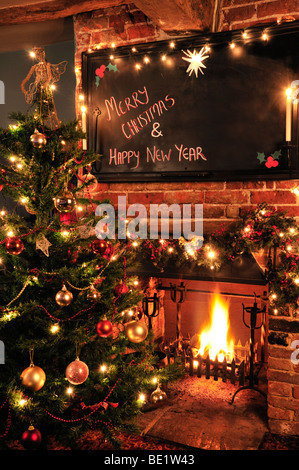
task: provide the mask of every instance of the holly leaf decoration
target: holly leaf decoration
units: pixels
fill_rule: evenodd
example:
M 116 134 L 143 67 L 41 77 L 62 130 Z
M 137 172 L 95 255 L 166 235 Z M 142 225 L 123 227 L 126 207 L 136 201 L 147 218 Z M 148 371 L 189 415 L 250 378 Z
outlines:
M 265 154 L 263 153 L 258 152 L 257 157 L 258 161 L 259 159 L 260 164 L 266 161 Z
M 281 150 L 276 150 L 278 151 L 275 151 L 272 155 L 273 160 L 279 160 L 279 158 L 281 155 Z
M 109 64 L 107 67 L 108 70 L 111 71 L 117 72 L 119 71 L 116 64 L 114 65 L 110 63 Z

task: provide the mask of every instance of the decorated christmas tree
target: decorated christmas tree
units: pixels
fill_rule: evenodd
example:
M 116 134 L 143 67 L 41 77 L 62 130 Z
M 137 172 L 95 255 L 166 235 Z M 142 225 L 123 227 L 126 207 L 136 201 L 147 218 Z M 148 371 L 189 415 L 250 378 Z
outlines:
M 158 369 L 153 338 L 140 307 L 143 295 L 136 285 L 136 279 L 127 275 L 127 269 L 135 259 L 131 240 L 107 240 L 95 235 L 95 229 L 98 219 L 94 210 L 102 202 L 93 198 L 93 188 L 98 184 L 90 172 L 92 164 L 99 156 L 82 149 L 82 141 L 85 137 L 78 122 L 61 123 L 57 116 L 52 93 L 53 85 L 63 72 L 65 64 L 52 65 L 47 63 L 42 50 L 37 50 L 38 65 L 21 85 L 27 102 L 32 104 L 32 112 L 27 114 L 14 113 L 9 118 L 15 123 L 0 131 L 0 152 L 5 164 L 1 165 L 1 187 L 3 192 L 26 209 L 26 218 L 3 208 L 0 215 L 0 341 L 5 353 L 0 368 L 0 444 L 3 448 L 17 440 L 26 448 L 46 448 L 51 438 L 71 449 L 86 431 L 98 430 L 114 442 L 115 430 L 132 429 L 132 418 L 141 412 L 143 403 L 141 394 L 147 391 L 149 397 L 173 372 L 168 368 Z M 27 82 L 32 74 L 36 78 L 27 88 Z

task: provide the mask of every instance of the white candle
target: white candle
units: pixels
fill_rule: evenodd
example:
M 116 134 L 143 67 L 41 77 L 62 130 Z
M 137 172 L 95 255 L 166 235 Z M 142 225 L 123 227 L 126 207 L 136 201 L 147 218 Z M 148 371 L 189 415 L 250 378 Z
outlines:
M 291 138 L 292 114 L 292 104 L 291 95 L 292 91 L 289 87 L 286 91 L 286 96 L 287 94 L 286 101 L 286 133 L 285 138 L 287 142 L 291 142 Z
M 82 131 L 85 132 L 86 132 L 86 107 L 84 106 L 81 107 L 82 115 Z M 87 150 L 87 141 L 88 140 L 84 139 L 82 141 L 82 146 L 83 150 Z
M 293 130 L 293 140 L 295 143 L 296 145 L 298 138 L 298 105 L 297 100 L 294 100 L 292 104 L 293 106 L 293 122 L 292 126 Z

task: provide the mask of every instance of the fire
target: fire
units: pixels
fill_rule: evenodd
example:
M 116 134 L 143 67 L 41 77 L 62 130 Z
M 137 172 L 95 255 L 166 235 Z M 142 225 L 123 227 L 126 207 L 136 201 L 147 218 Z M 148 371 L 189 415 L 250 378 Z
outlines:
M 211 307 L 211 318 L 210 325 L 199 334 L 199 349 L 198 353 L 202 356 L 209 354 L 211 360 L 215 360 L 217 355 L 219 361 L 223 361 L 225 357 L 230 361 L 234 358 L 234 341 L 228 338 L 229 326 L 229 304 L 218 294 L 214 294 Z

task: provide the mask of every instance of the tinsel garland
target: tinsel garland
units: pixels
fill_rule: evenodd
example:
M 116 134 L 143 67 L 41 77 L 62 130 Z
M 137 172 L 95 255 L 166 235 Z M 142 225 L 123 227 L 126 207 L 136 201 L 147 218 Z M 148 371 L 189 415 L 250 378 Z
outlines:
M 204 267 L 215 271 L 219 270 L 228 261 L 234 262 L 245 253 L 254 255 L 263 249 L 268 259 L 264 271 L 265 279 L 269 282 L 270 304 L 274 314 L 287 315 L 289 306 L 295 316 L 299 314 L 299 257 L 298 252 L 299 230 L 294 217 L 287 217 L 285 212 L 271 208 L 264 203 L 249 211 L 240 220 L 236 221 L 234 226 L 227 229 L 222 224 L 219 230 L 206 236 L 203 241 L 196 236 L 191 240 L 182 239 L 176 240 L 147 240 L 139 244 L 139 252 L 145 259 L 149 258 L 162 272 L 171 257 L 179 269 L 186 263 Z

